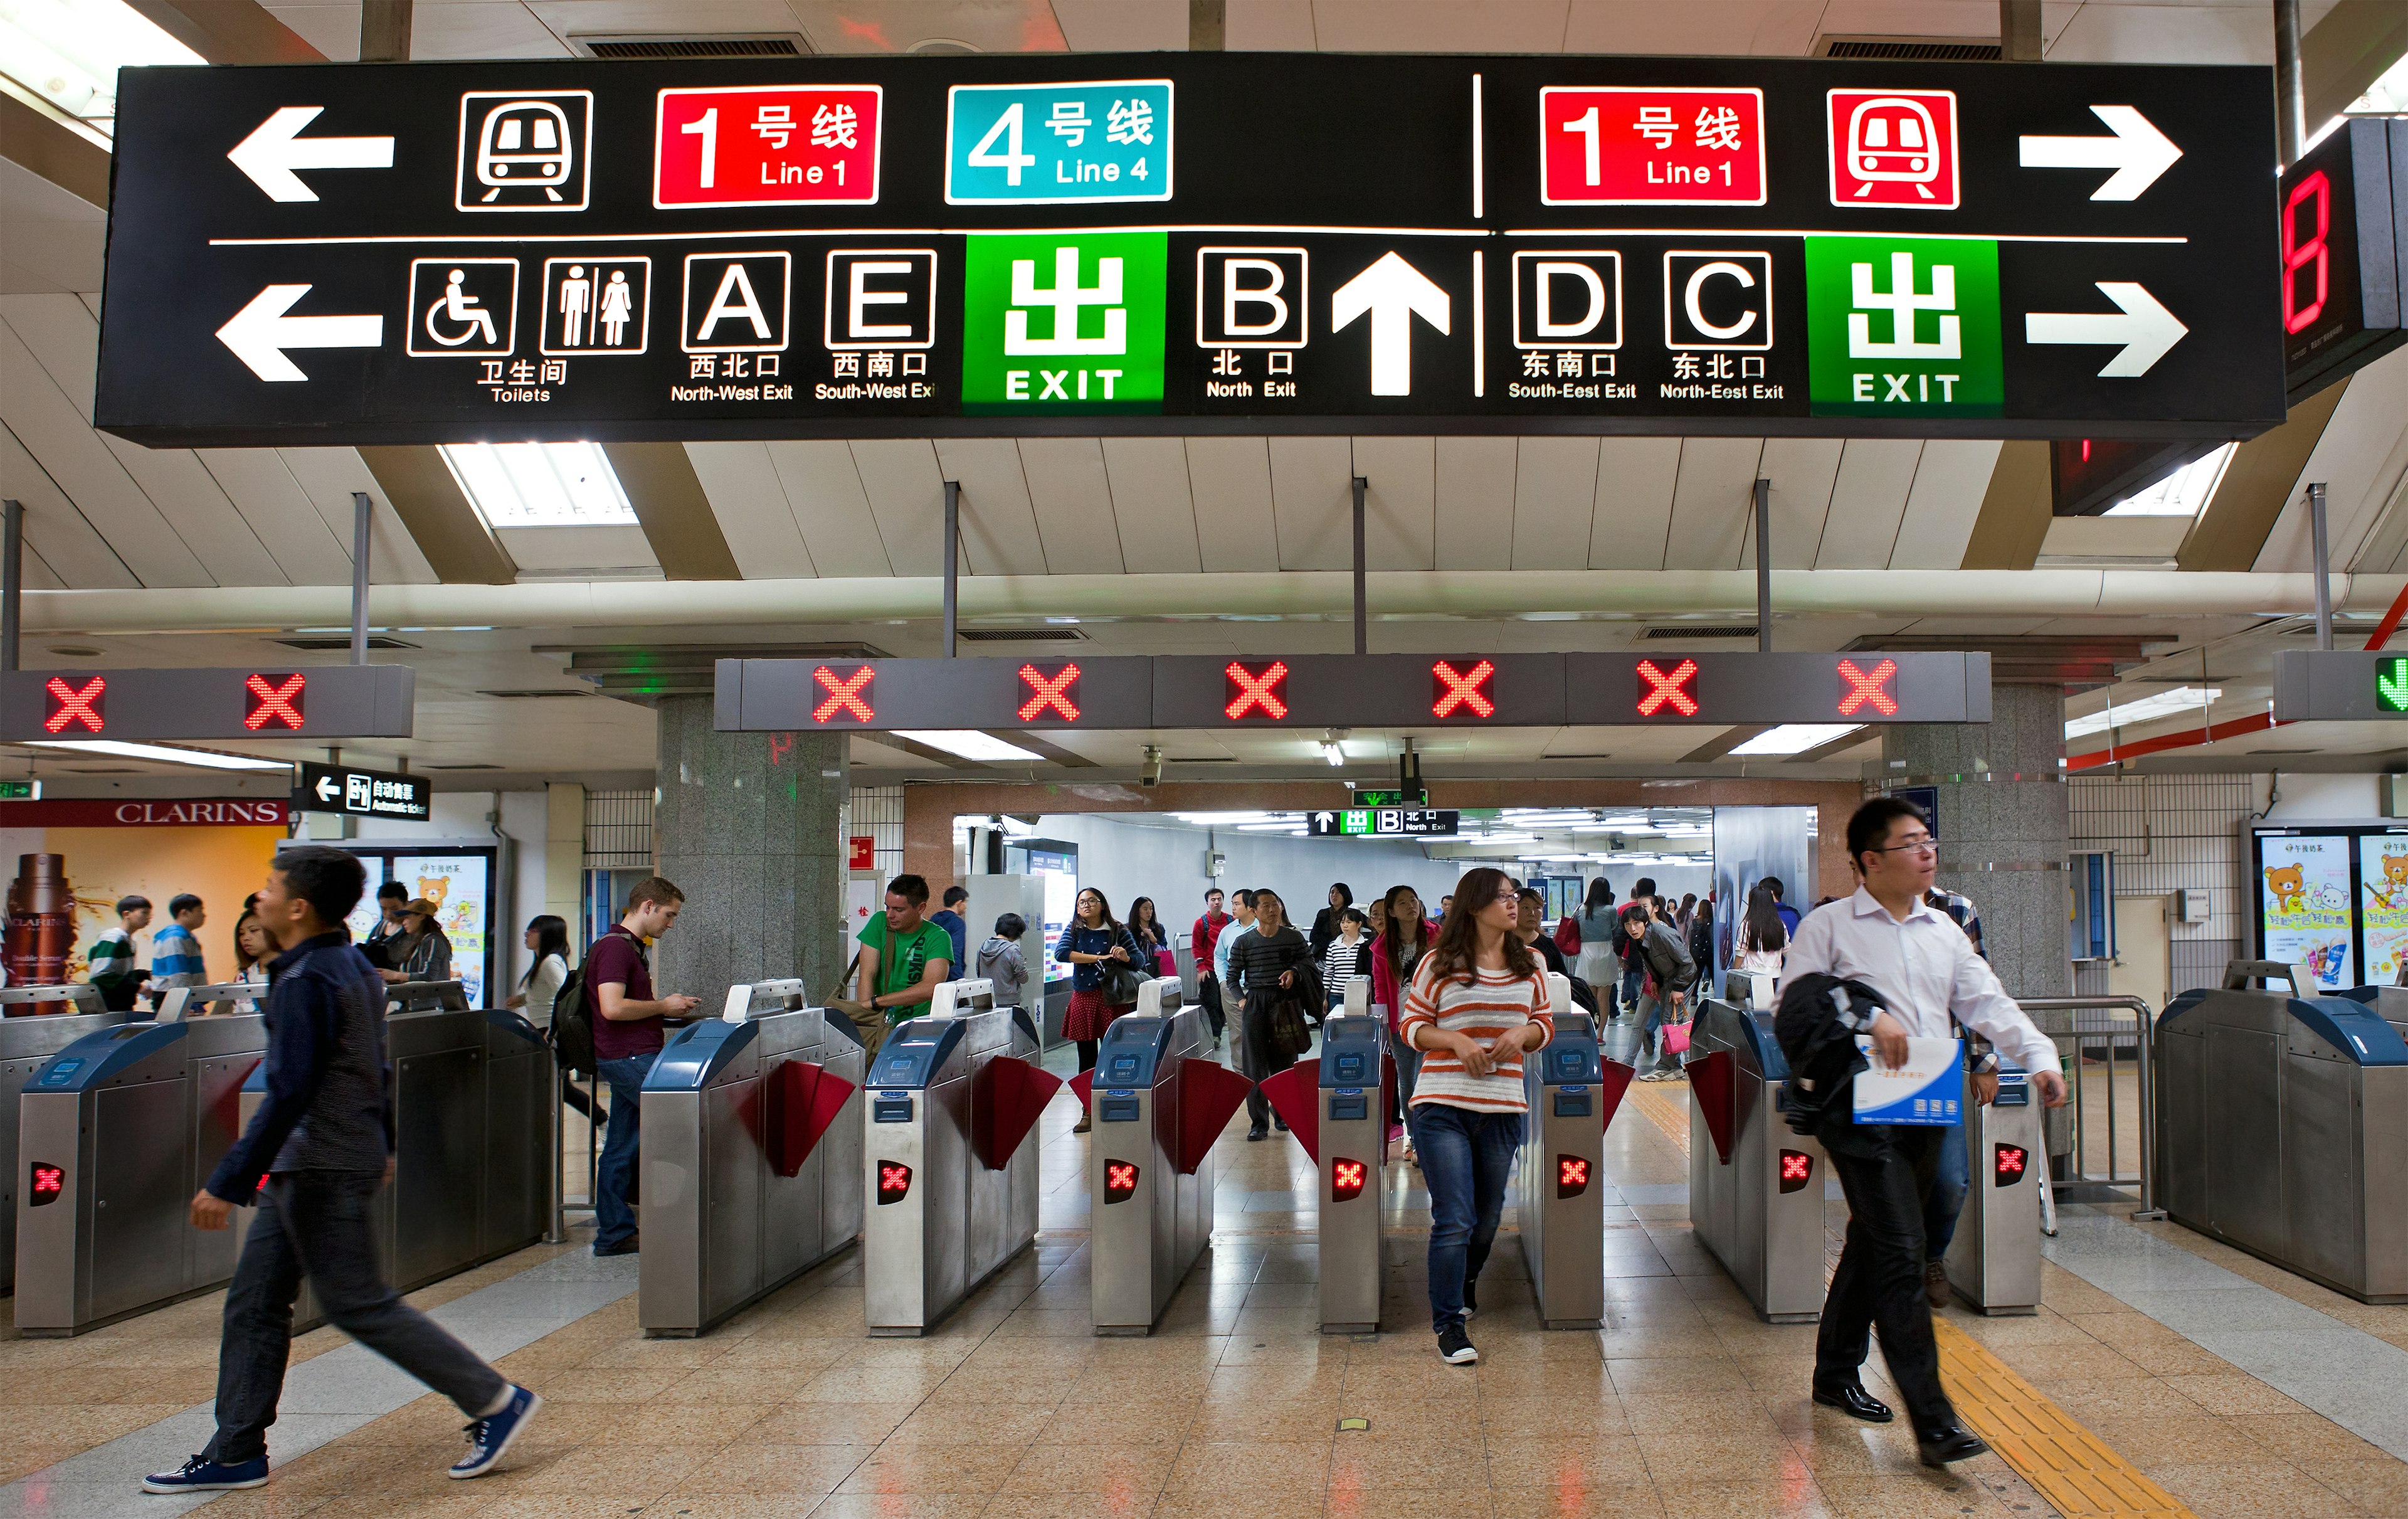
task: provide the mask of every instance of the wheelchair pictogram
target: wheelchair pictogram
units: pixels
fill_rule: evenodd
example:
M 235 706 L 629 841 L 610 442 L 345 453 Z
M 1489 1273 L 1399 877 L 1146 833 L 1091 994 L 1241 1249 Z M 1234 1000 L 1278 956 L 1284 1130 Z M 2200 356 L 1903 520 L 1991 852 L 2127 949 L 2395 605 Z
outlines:
M 413 356 L 507 356 L 513 351 L 518 300 L 519 266 L 515 259 L 473 258 L 415 259 L 411 265 L 408 353 Z

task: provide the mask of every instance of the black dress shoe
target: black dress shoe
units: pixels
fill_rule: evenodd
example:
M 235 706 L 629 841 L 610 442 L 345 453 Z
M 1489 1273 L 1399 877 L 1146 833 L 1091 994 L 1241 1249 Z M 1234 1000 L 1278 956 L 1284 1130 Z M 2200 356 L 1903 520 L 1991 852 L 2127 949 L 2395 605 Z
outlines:
M 1279 1131 L 1283 1133 L 1290 1132 L 1290 1126 L 1282 1119 L 1276 1119 L 1275 1124 Z
M 1982 1440 L 1960 1426 L 1952 1424 L 1929 1434 L 1918 1436 L 1918 1455 L 1925 1466 L 1938 1468 L 1986 1453 L 1990 1449 Z
M 1246 1137 L 1249 1142 L 1265 1140 L 1269 1133 L 1266 1128 L 1255 1128 L 1251 1130 Z
M 1819 1405 L 1835 1408 L 1853 1417 L 1871 1423 L 1885 1424 L 1894 1420 L 1893 1410 L 1871 1397 L 1860 1384 L 1850 1384 L 1844 1387 L 1831 1389 L 1816 1388 L 1813 1395 L 1813 1401 Z

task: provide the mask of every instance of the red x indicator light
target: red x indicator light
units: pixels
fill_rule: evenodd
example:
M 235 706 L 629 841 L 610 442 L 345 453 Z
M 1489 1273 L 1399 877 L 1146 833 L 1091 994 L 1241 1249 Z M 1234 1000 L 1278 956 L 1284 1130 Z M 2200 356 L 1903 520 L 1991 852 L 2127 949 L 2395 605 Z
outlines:
M 2025 1147 L 2002 1144 L 1994 1144 L 1994 1185 L 2001 1187 L 2013 1184 L 2022 1179 L 2027 1170 L 2028 1153 Z
M 913 1174 L 912 1168 L 908 1164 L 881 1160 L 878 1167 L 878 1204 L 882 1206 L 901 1201 L 909 1193 Z
M 1257 710 L 1262 717 L 1281 721 L 1288 716 L 1289 709 L 1283 691 L 1289 670 L 1283 661 L 1276 661 L 1257 671 L 1235 660 L 1225 667 L 1225 716 L 1232 722 Z
M 1355 1198 L 1365 1190 L 1367 1177 L 1367 1166 L 1363 1161 L 1333 1157 L 1331 1180 L 1333 1200 L 1340 1202 Z
M 1660 669 L 1653 660 L 1641 659 L 1636 669 L 1649 688 L 1638 700 L 1637 710 L 1640 716 L 1653 717 L 1667 709 L 1684 717 L 1696 716 L 1700 706 L 1685 686 L 1698 674 L 1698 666 L 1694 659 L 1684 659 L 1669 672 Z
M 1017 674 L 1031 693 L 1018 709 L 1018 719 L 1023 722 L 1033 722 L 1050 711 L 1063 720 L 1076 722 L 1081 714 L 1076 700 L 1081 668 L 1074 663 L 1064 666 L 1049 677 L 1028 663 L 1021 666 Z
M 1140 1169 L 1138 1164 L 1108 1159 L 1105 1163 L 1105 1201 L 1108 1206 L 1128 1200 L 1137 1190 Z
M 307 674 L 297 672 L 281 675 L 249 674 L 244 686 L 252 702 L 244 719 L 245 729 L 255 732 L 280 725 L 286 731 L 298 731 L 304 726 L 303 701 Z
M 1433 688 L 1432 717 L 1443 719 L 1459 714 L 1487 719 L 1496 713 L 1492 684 L 1496 670 L 1491 661 L 1483 658 L 1468 670 L 1459 673 L 1452 663 L 1442 660 L 1433 663 Z
M 47 710 L 43 724 L 47 732 L 57 735 L 79 723 L 90 733 L 100 734 L 104 729 L 103 702 L 106 687 L 106 677 L 94 675 L 80 690 L 60 676 L 49 678 L 45 687 Z
M 1837 670 L 1849 688 L 1837 706 L 1839 716 L 1855 716 L 1867 705 L 1881 716 L 1894 716 L 1900 710 L 1897 699 L 1886 688 L 1899 670 L 1895 661 L 1885 657 L 1869 671 L 1859 669 L 1853 660 L 1842 659 Z
M 1778 1190 L 1784 1194 L 1794 1193 L 1805 1187 L 1813 1178 L 1813 1161 L 1811 1155 L 1802 1152 L 1783 1148 L 1779 1153 L 1779 1170 Z
M 1590 1176 L 1590 1163 L 1586 1158 L 1558 1154 L 1555 1197 L 1559 1199 L 1578 1197 L 1586 1191 Z
M 850 677 L 840 680 L 824 665 L 813 670 L 814 681 L 828 694 L 812 710 L 812 721 L 825 724 L 840 711 L 862 723 L 875 721 L 874 709 L 866 698 L 874 672 L 874 666 L 865 665 L 858 667 Z
M 64 1194 L 64 1171 L 62 1167 L 41 1163 L 32 1163 L 31 1170 L 28 1206 L 37 1207 L 55 1202 Z

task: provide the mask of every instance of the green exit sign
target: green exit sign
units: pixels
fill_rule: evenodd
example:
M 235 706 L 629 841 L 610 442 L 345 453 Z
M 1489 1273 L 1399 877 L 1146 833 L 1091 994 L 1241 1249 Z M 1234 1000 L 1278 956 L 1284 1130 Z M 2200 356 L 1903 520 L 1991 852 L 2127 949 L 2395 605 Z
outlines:
M 1426 801 L 1426 792 L 1418 789 L 1411 793 L 1399 790 L 1379 790 L 1358 789 L 1352 795 L 1353 806 L 1359 809 L 1369 809 L 1420 806 Z
M 2375 689 L 2377 707 L 2383 711 L 2390 713 L 2408 713 L 2408 657 L 2389 657 L 2377 661 L 2375 667 Z
M 41 781 L 26 780 L 22 781 L 0 781 L 0 800 L 38 800 L 41 795 Z

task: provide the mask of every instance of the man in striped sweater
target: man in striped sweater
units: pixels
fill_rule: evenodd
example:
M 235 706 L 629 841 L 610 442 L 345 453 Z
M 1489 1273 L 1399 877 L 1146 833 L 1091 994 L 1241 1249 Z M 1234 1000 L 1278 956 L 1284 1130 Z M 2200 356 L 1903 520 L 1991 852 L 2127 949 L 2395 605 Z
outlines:
M 1476 1308 L 1476 1281 L 1493 1245 L 1526 1111 L 1522 1058 L 1552 1039 L 1554 1012 L 1544 967 L 1516 934 L 1517 884 L 1501 871 L 1484 867 L 1462 876 L 1438 943 L 1420 961 L 1404 999 L 1399 1034 L 1422 1056 L 1412 1093 L 1415 1139 L 1434 1216 L 1428 1259 L 1429 1297 L 1440 1355 L 1451 1364 L 1472 1364 L 1479 1358 L 1464 1325 Z

